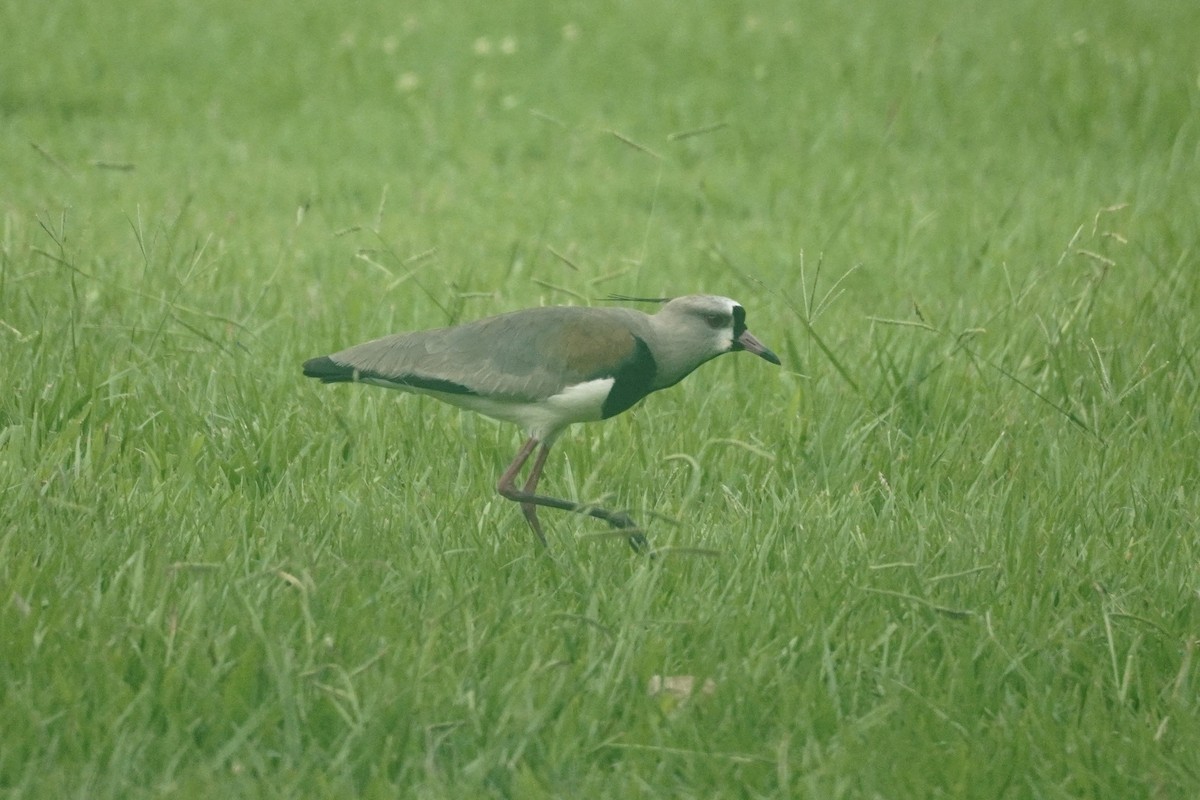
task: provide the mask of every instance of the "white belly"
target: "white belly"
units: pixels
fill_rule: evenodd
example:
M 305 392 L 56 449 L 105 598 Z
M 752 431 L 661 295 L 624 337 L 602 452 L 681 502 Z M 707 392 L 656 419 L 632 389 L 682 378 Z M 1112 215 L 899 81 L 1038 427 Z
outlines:
M 610 377 L 573 385 L 554 395 L 538 402 L 520 402 L 476 395 L 447 393 L 402 386 L 383 381 L 362 381 L 388 387 L 431 396 L 448 403 L 500 420 L 517 424 L 531 436 L 548 443 L 564 428 L 572 423 L 601 420 L 603 405 L 615 381 Z

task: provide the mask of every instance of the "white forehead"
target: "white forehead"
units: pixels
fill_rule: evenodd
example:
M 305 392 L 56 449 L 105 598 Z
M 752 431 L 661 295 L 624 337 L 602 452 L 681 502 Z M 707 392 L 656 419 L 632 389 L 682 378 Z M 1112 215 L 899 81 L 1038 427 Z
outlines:
M 699 311 L 716 311 L 730 313 L 741 304 L 730 298 L 714 295 L 690 295 L 673 299 L 663 308 L 674 306 L 683 309 Z

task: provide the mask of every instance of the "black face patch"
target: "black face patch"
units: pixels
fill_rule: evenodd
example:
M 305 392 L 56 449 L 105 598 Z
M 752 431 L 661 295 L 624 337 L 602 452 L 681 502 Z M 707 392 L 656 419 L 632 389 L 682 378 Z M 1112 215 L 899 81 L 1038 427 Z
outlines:
M 735 305 L 732 310 L 733 316 L 733 338 L 736 344 L 739 337 L 746 332 L 747 328 L 745 321 L 746 314 L 744 308 L 739 305 Z

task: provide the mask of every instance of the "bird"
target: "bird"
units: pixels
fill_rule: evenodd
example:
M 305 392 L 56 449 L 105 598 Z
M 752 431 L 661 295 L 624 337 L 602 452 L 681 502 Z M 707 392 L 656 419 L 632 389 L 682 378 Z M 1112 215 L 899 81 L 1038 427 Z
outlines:
M 519 504 L 527 522 L 543 548 L 548 543 L 536 510 L 545 507 L 590 515 L 620 530 L 637 553 L 649 548 L 641 529 L 628 514 L 536 493 L 549 452 L 560 434 L 572 424 L 608 419 L 633 407 L 649 394 L 674 386 L 708 360 L 729 352 L 745 351 L 780 366 L 780 358 L 747 330 L 745 308 L 735 300 L 721 296 L 698 294 L 669 298 L 624 298 L 662 304 L 653 315 L 628 307 L 550 306 L 514 311 L 454 326 L 390 335 L 303 362 L 303 374 L 327 384 L 357 382 L 424 395 L 521 427 L 527 437 L 514 459 L 502 473 L 495 488 L 501 496 Z M 523 486 L 517 484 L 519 474 L 532 456 L 534 461 Z

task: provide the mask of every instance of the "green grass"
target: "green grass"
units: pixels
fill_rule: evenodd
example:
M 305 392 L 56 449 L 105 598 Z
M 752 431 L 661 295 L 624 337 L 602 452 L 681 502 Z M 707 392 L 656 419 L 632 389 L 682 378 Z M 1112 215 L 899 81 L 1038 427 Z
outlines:
M 0 796 L 15 798 L 264 797 L 431 797 L 1192 798 L 1199 796 L 1200 486 L 1200 166 L 1200 7 L 1187 2 L 1021 3 L 726 4 L 498 3 L 470 12 L 445 4 L 65 3 L 0 7 L 0 366 Z M 565 435 L 547 468 L 548 492 L 629 508 L 668 555 L 649 565 L 591 520 L 545 512 L 551 554 L 538 553 L 518 510 L 492 492 L 520 433 L 427 401 L 363 387 L 322 387 L 300 377 L 300 361 L 367 338 L 540 304 L 699 291 L 732 295 L 747 305 L 751 329 L 785 359 L 781 370 L 744 356 L 725 357 L 620 418 Z M 716 686 L 687 700 L 647 693 L 652 677 L 688 675 Z

